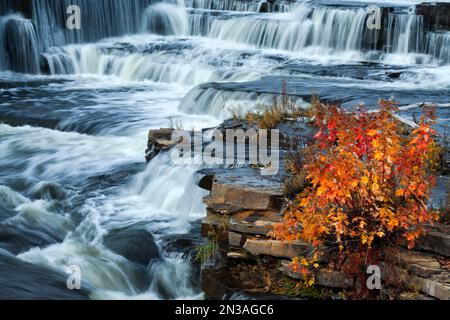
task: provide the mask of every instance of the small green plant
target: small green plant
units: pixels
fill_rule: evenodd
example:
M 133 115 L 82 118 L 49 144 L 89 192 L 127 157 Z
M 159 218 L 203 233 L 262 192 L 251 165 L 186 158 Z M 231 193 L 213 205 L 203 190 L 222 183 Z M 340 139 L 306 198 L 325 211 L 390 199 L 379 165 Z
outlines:
M 215 257 L 218 251 L 218 246 L 216 242 L 214 241 L 208 240 L 208 242 L 204 245 L 198 246 L 196 249 L 197 253 L 195 259 L 203 265 L 207 264 L 210 261 Z

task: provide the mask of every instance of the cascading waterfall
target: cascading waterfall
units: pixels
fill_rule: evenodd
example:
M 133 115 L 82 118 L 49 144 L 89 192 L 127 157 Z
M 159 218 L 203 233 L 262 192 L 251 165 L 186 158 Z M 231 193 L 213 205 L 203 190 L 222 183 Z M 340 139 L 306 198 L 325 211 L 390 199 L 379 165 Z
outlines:
M 423 25 L 423 17 L 412 14 L 389 14 L 387 34 L 388 35 L 387 46 L 387 52 L 400 54 L 417 53 L 423 52 L 424 34 Z
M 398 62 L 405 56 L 411 54 L 429 55 L 440 63 L 447 63 L 445 56 L 445 37 L 441 36 L 439 40 L 434 40 L 425 32 L 423 17 L 402 11 L 386 13 L 386 27 L 381 31 L 373 32 L 367 29 L 366 22 L 369 14 L 365 8 L 351 7 L 335 7 L 319 6 L 308 3 L 289 3 L 290 12 L 256 16 L 252 11 L 257 11 L 252 6 L 261 5 L 261 1 L 220 1 L 212 0 L 170 1 L 153 3 L 153 0 L 128 0 L 120 1 L 100 0 L 93 5 L 87 0 L 63 0 L 59 1 L 43 0 L 32 0 L 31 20 L 18 19 L 14 22 L 4 23 L 12 19 L 2 18 L 3 49 L 0 55 L 0 68 L 23 72 L 34 73 L 39 72 L 39 52 L 55 57 L 55 49 L 47 48 L 73 43 L 83 43 L 110 37 L 142 32 L 163 35 L 190 36 L 200 36 L 250 45 L 259 48 L 266 48 L 284 50 L 306 54 L 327 54 L 343 56 L 352 59 L 366 59 L 363 54 L 367 51 L 398 55 Z M 66 17 L 65 10 L 69 4 L 90 8 L 89 12 L 82 10 L 82 24 L 90 26 L 77 30 L 69 30 L 65 28 Z M 61 56 L 59 63 L 49 67 L 51 73 L 72 73 L 75 69 L 69 66 L 67 56 Z M 8 61 L 7 50 L 20 50 L 16 43 L 19 36 L 25 40 L 16 62 Z M 2 11 L 18 10 L 17 6 L 2 0 Z M 14 35 L 5 37 L 7 27 L 13 29 Z M 423 60 L 410 60 L 414 63 L 427 63 L 429 59 Z M 216 10 L 231 10 L 240 11 L 233 14 L 228 11 L 224 13 Z M 373 59 L 372 53 L 367 59 Z M 25 65 L 23 59 L 29 59 Z M 16 33 L 24 32 L 23 36 Z
M 150 6 L 145 10 L 141 31 L 146 32 L 146 31 L 162 35 L 187 35 L 189 31 L 189 23 L 186 11 L 184 7 L 174 5 L 161 2 Z
M 352 9 L 317 8 L 301 5 L 290 14 L 280 16 L 274 19 L 266 18 L 256 19 L 250 16 L 241 18 L 213 21 L 208 37 L 233 41 L 253 45 L 258 47 L 297 51 L 310 47 L 324 49 L 332 49 L 338 51 L 363 49 L 363 34 L 367 12 L 363 9 L 352 10 Z
M 287 12 L 291 10 L 295 5 L 295 1 L 289 1 L 278 3 L 273 5 L 266 1 L 256 0 L 243 1 L 241 0 L 185 0 L 186 5 L 187 7 L 222 11 L 225 10 L 230 11 L 253 12 L 259 12 L 263 3 L 267 3 L 269 11 Z
M 273 103 L 274 99 L 278 99 L 278 95 L 270 94 L 269 93 L 259 94 L 253 92 L 237 91 L 228 91 L 218 90 L 214 88 L 210 88 L 204 89 L 200 86 L 192 89 L 185 97 L 181 103 L 179 108 L 182 111 L 189 114 L 208 114 L 220 119 L 227 119 L 234 110 L 238 110 L 243 114 L 249 111 L 255 110 L 258 106 L 269 105 Z M 299 106 L 306 105 L 302 99 L 292 97 L 292 101 Z
M 147 7 L 152 4 L 153 0 L 122 0 L 118 1 L 104 0 L 98 0 L 94 3 L 89 0 L 32 0 L 33 8 L 33 19 L 38 27 L 38 31 L 41 47 L 44 49 L 55 45 L 59 46 L 71 43 L 79 43 L 95 41 L 107 37 L 119 36 L 138 32 L 140 28 L 142 19 L 142 14 Z M 81 30 L 69 30 L 65 27 L 68 14 L 66 14 L 67 8 L 72 5 L 76 5 L 82 8 L 89 8 L 89 10 L 81 10 L 81 16 L 82 26 Z
M 445 32 L 439 33 L 431 32 L 427 34 L 426 43 L 426 52 L 437 59 L 441 64 L 450 64 L 450 32 Z
M 282 90 L 284 80 L 289 94 L 297 105 L 302 106 L 313 93 L 325 101 L 353 102 L 362 99 L 398 97 L 409 104 L 420 101 L 441 102 L 449 96 L 450 32 L 430 30 L 422 17 L 408 12 L 406 4 L 384 12 L 382 31 L 371 31 L 366 26 L 368 14 L 364 6 L 331 4 L 324 1 L 194 0 L 30 0 L 26 1 L 0 0 L 0 142 L 0 250 L 8 250 L 18 259 L 61 272 L 70 265 L 79 265 L 83 270 L 83 280 L 90 286 L 90 298 L 147 298 L 154 299 L 203 298 L 192 257 L 192 249 L 201 244 L 199 222 L 206 212 L 202 199 L 208 193 L 196 185 L 197 171 L 205 166 L 173 162 L 168 152 L 162 152 L 145 166 L 144 151 L 149 129 L 180 126 L 195 131 L 216 126 L 236 108 L 243 113 L 264 104 L 271 104 Z M 143 265 L 108 246 L 105 239 L 121 228 L 143 228 L 151 237 L 137 246 L 145 251 L 149 243 L 155 246 L 157 255 Z M 79 5 L 82 9 L 82 30 L 68 30 L 64 27 L 67 5 Z M 39 292 L 41 283 L 29 283 L 30 290 Z M 18 271 L 0 269 L 0 277 Z M 130 240 L 136 238 L 136 229 L 132 229 Z M 125 247 L 128 241 L 117 241 Z
M 185 85 L 193 85 L 201 83 L 208 80 L 213 81 L 219 78 L 213 70 L 204 66 L 196 66 L 191 64 L 186 61 L 185 63 L 169 55 L 164 55 L 157 52 L 154 54 L 146 54 L 122 52 L 115 54 L 110 54 L 102 51 L 102 49 L 94 45 L 86 45 L 82 46 L 74 45 L 61 48 L 55 48 L 44 54 L 46 58 L 51 74 L 93 74 L 101 76 L 112 75 L 116 76 L 126 81 L 142 81 L 147 80 L 164 83 L 177 83 Z
M 4 71 L 8 69 L 9 65 L 8 60 L 8 56 L 6 52 L 5 27 L 6 17 L 0 17 L 0 71 Z
M 322 7 L 316 8 L 306 5 L 300 5 L 292 13 L 271 19 L 263 18 L 256 19 L 250 16 L 234 19 L 217 19 L 213 21 L 210 32 L 208 33 L 209 37 L 239 42 L 265 48 L 272 48 L 293 51 L 322 52 L 362 51 L 372 49 L 372 45 L 367 43 L 367 37 L 368 33 L 366 25 L 368 14 L 365 9 L 346 9 Z M 405 54 L 412 52 L 423 52 L 423 17 L 410 14 L 389 14 L 387 31 L 388 41 L 385 47 L 386 52 Z
M 14 14 L 16 15 L 10 15 L 0 19 L 0 69 L 8 68 L 13 71 L 34 74 L 39 73 L 40 69 L 39 62 L 38 41 L 33 23 L 29 20 L 25 19 L 22 16 Z
M 217 12 L 214 16 L 214 12 L 204 11 L 188 11 L 189 27 L 189 35 L 196 36 L 206 36 L 211 28 L 213 22 L 218 14 Z

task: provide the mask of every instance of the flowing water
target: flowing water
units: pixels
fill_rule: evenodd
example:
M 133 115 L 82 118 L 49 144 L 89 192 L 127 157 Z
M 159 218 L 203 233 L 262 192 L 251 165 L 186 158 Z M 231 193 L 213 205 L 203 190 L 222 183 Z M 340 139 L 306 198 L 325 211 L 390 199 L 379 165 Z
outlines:
M 91 298 L 169 299 L 202 298 L 198 273 L 184 244 L 199 243 L 199 220 L 206 213 L 201 198 L 207 193 L 196 186 L 196 172 L 201 166 L 173 165 L 164 153 L 145 166 L 144 155 L 148 130 L 178 124 L 189 130 L 215 126 L 228 116 L 228 108 L 238 105 L 247 110 L 259 102 L 269 102 L 281 92 L 282 81 L 286 81 L 288 92 L 301 106 L 314 94 L 325 100 L 340 100 L 350 108 L 361 102 L 372 108 L 379 98 L 395 98 L 405 105 L 421 101 L 447 103 L 450 95 L 450 36 L 448 31 L 430 31 L 425 28 L 423 18 L 412 13 L 413 1 L 397 2 L 386 18 L 385 29 L 373 32 L 366 27 L 368 1 L 327 5 L 322 1 L 278 1 L 278 5 L 267 5 L 267 12 L 261 13 L 265 1 L 219 0 L 155 1 L 149 0 L 31 0 L 25 9 L 12 0 L 0 0 L 0 247 L 23 261 L 64 273 L 69 266 L 79 265 Z M 153 236 L 162 256 L 143 268 L 107 248 L 102 240 L 117 229 L 142 225 Z M 82 29 L 72 31 L 65 28 L 65 9 L 70 4 L 80 5 L 82 13 Z M 438 122 L 442 131 L 449 120 L 448 109 L 440 108 Z M 417 110 L 404 111 L 403 116 L 412 119 Z M 39 283 L 29 283 L 30 288 L 39 287 Z

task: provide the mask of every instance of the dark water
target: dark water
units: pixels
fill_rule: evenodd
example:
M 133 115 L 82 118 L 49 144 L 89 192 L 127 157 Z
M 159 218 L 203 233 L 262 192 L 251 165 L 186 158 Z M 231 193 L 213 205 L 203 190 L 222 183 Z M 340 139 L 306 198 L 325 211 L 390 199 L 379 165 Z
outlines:
M 395 98 L 405 105 L 420 102 L 448 103 L 450 95 L 450 37 L 448 32 L 427 31 L 420 17 L 410 13 L 411 3 L 398 3 L 386 19 L 387 29 L 375 34 L 365 29 L 367 2 L 336 2 L 332 5 L 286 1 L 269 8 L 270 13 L 259 13 L 260 1 L 214 0 L 166 1 L 134 0 L 100 1 L 32 0 L 33 6 L 24 8 L 11 0 L 0 0 L 0 200 L 0 249 L 0 284 L 2 289 L 10 276 L 16 279 L 0 296 L 16 298 L 140 298 L 149 299 L 202 298 L 197 268 L 189 253 L 199 242 L 199 219 L 206 214 L 201 199 L 206 194 L 195 185 L 197 166 L 171 164 L 167 155 L 161 155 L 145 166 L 144 157 L 148 129 L 164 127 L 176 122 L 188 130 L 215 126 L 228 116 L 228 108 L 238 106 L 248 109 L 260 102 L 268 102 L 281 91 L 282 82 L 286 81 L 288 92 L 299 105 L 307 104 L 312 94 L 329 101 L 340 100 L 348 109 L 363 101 L 371 109 L 379 98 Z M 82 31 L 70 31 L 64 28 L 64 10 L 69 2 L 82 7 Z M 71 292 L 65 286 L 66 268 L 74 265 L 81 267 L 84 292 Z M 449 107 L 438 108 L 439 131 L 444 135 L 449 119 Z M 411 121 L 420 110 L 412 109 L 400 114 Z M 123 248 L 112 247 L 111 243 L 123 243 Z M 134 239 L 143 239 L 141 245 L 135 244 Z

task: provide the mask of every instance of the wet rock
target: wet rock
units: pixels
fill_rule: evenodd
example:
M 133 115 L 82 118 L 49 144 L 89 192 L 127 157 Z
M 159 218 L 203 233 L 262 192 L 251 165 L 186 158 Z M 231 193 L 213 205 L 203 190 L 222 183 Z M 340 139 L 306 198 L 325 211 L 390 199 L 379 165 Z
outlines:
M 219 203 L 215 203 L 210 196 L 207 196 L 203 198 L 203 203 L 207 205 L 207 211 L 213 213 L 215 213 L 223 215 L 232 215 L 241 211 L 244 210 L 243 208 L 238 206 Z
M 429 2 L 431 3 L 424 3 L 416 5 L 416 14 L 424 16 L 424 21 L 426 25 L 428 30 L 450 30 L 450 3 Z
M 344 273 L 339 271 L 335 271 L 330 269 L 318 269 L 314 275 L 316 284 L 320 286 L 328 287 L 333 288 L 348 288 L 352 287 L 354 283 L 353 279 Z M 293 272 L 289 267 L 290 261 L 283 261 L 281 266 L 279 270 L 286 275 L 294 279 L 300 280 L 304 280 L 304 276 L 299 272 Z
M 123 256 L 133 262 L 146 266 L 153 260 L 159 260 L 161 257 L 158 246 L 155 242 L 153 235 L 142 226 L 138 225 L 126 228 L 114 230 L 104 237 L 104 244 L 107 248 L 116 253 Z
M 0 249 L 0 300 L 88 300 L 90 289 L 88 285 L 82 283 L 81 290 L 69 290 L 66 283 L 67 279 L 67 275 L 56 272 L 43 267 L 37 266 L 21 260 Z
M 150 130 L 148 135 L 148 139 L 147 148 L 145 152 L 146 154 L 146 158 L 147 162 L 151 161 L 155 157 L 163 150 L 167 150 L 173 147 L 176 143 L 171 140 L 174 129 L 160 129 L 158 130 Z
M 269 3 L 267 2 L 263 2 L 260 4 L 259 11 L 261 13 L 268 13 L 270 11 L 269 8 Z
M 218 175 L 225 173 L 229 170 L 228 169 L 218 168 L 207 168 L 197 171 L 197 183 L 199 187 L 206 190 L 211 191 L 215 176 Z
M 59 183 L 53 182 L 41 182 L 34 186 L 30 192 L 33 196 L 33 197 L 37 199 L 56 200 L 63 200 L 66 194 L 64 189 Z
M 305 254 L 309 249 L 308 245 L 301 241 L 294 241 L 290 243 L 276 240 L 270 240 L 248 239 L 244 245 L 244 249 L 253 255 L 257 256 L 260 255 L 268 255 L 273 257 L 284 258 L 293 258 L 300 255 Z
M 205 190 L 211 191 L 213 183 L 214 177 L 214 175 L 209 175 L 205 174 L 198 180 L 197 185 L 201 188 Z
M 391 79 L 399 79 L 401 77 L 402 73 L 403 72 L 390 72 L 385 74 Z
M 282 214 L 278 211 L 262 211 L 248 210 L 234 215 L 230 218 L 229 225 L 230 230 L 237 232 L 249 234 L 266 236 L 272 230 L 274 225 L 282 221 Z

